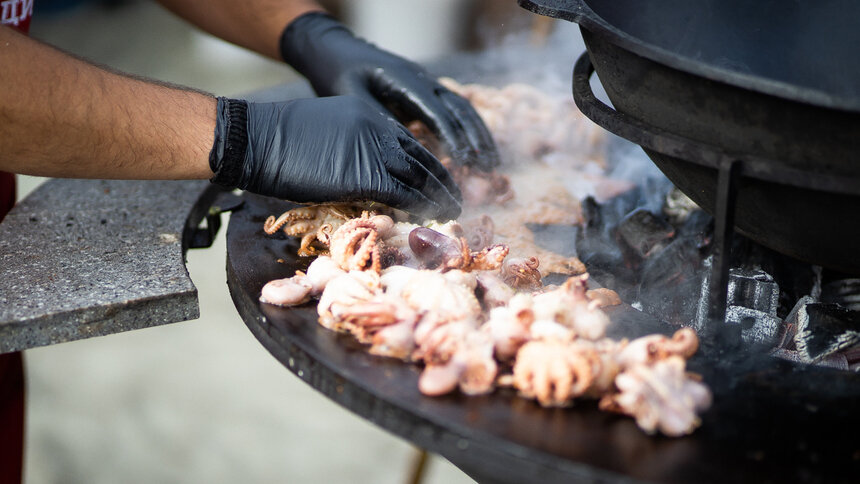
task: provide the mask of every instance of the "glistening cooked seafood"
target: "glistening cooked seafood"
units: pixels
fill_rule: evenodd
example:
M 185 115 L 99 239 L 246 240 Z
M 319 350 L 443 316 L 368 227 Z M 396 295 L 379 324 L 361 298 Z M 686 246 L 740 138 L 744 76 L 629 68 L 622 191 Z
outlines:
M 390 219 L 374 224 L 368 214 L 344 223 L 329 239 L 355 249 L 338 261 L 321 255 L 309 268 L 308 272 L 268 284 L 276 287 L 305 286 L 312 295 L 320 281 L 326 281 L 317 306 L 320 324 L 332 330 L 350 333 L 373 354 L 403 359 L 425 365 L 417 386 L 427 396 L 441 395 L 458 389 L 467 395 L 491 393 L 497 384 L 514 388 L 523 396 L 546 406 L 567 406 L 576 398 L 600 399 L 600 409 L 632 415 L 643 430 L 676 436 L 691 432 L 699 423 L 698 414 L 709 406 L 710 393 L 697 377 L 684 371 L 684 361 L 695 352 L 699 341 L 691 329 L 680 329 L 671 337 L 651 335 L 628 342 L 606 339 L 605 332 L 610 320 L 598 307 L 614 300 L 605 289 L 599 298 L 588 298 L 587 274 L 571 277 L 558 287 L 543 287 L 539 277 L 528 276 L 528 288 L 516 289 L 517 277 L 509 278 L 514 285 L 507 284 L 502 273 L 512 267 L 537 268 L 537 259 L 520 260 L 506 266 L 504 245 L 490 245 L 479 254 L 498 253 L 491 264 L 479 263 L 463 237 L 457 240 L 423 226 L 412 229 L 409 236 L 422 253 L 402 257 L 417 262 L 415 267 L 377 263 L 372 256 L 354 258 L 386 246 L 387 237 L 402 237 Z M 510 292 L 493 289 L 493 284 L 506 286 Z M 398 246 L 397 251 L 413 251 L 408 247 Z
M 710 392 L 697 376 L 685 371 L 685 363 L 699 345 L 694 331 L 682 328 L 672 336 L 652 335 L 630 341 L 606 338 L 610 321 L 600 308 L 622 303 L 616 292 L 603 288 L 589 288 L 586 267 L 575 257 L 555 253 L 537 245 L 529 224 L 575 225 L 581 222 L 579 197 L 626 189 L 630 185 L 603 178 L 602 131 L 591 126 L 581 115 L 557 112 L 557 102 L 543 99 L 539 91 L 518 85 L 501 90 L 448 83 L 473 101 L 498 141 L 506 162 L 498 171 L 487 173 L 452 165 L 422 124 L 409 126 L 425 145 L 446 162 L 464 194 L 464 212 L 460 221 L 413 223 L 368 211 L 363 205 L 293 211 L 266 222 L 267 233 L 284 224 L 293 235 L 303 236 L 301 255 L 329 253 L 318 257 L 305 272 L 266 284 L 260 298 L 265 302 L 284 305 L 300 304 L 318 296 L 319 323 L 327 329 L 352 334 L 371 354 L 402 359 L 423 366 L 417 387 L 424 395 L 442 395 L 456 390 L 469 395 L 490 393 L 500 385 L 544 406 L 567 406 L 577 399 L 598 399 L 599 408 L 632 416 L 643 430 L 677 437 L 693 431 L 700 423 L 698 415 L 710 404 Z M 544 286 L 542 277 L 553 272 L 570 276 L 559 286 Z M 533 126 L 546 126 L 554 133 L 545 138 L 527 131 Z M 576 180 L 573 191 L 567 180 Z
M 321 241 L 325 236 L 325 232 L 331 232 L 344 222 L 360 214 L 361 210 L 352 205 L 346 204 L 325 204 L 294 208 L 283 213 L 277 217 L 271 216 L 264 222 L 264 231 L 268 234 L 273 234 L 279 230 L 283 230 L 286 235 L 301 237 L 301 243 L 299 251 L 299 256 L 308 256 L 317 255 L 318 250 L 312 245 L 316 239 Z

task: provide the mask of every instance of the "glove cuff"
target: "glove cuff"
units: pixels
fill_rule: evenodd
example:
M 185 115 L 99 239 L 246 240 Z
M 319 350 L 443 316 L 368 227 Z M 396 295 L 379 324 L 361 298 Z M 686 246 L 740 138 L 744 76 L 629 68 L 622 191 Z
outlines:
M 209 157 L 210 168 L 215 175 L 209 180 L 214 183 L 232 188 L 239 187 L 243 172 L 244 160 L 248 145 L 247 127 L 248 119 L 248 106 L 247 101 L 218 97 L 214 144 Z
M 341 29 L 349 35 L 353 35 L 342 23 L 327 13 L 319 11 L 313 11 L 300 16 L 288 24 L 281 35 L 279 43 L 280 54 L 282 59 L 298 71 L 303 73 L 305 66 L 305 60 L 309 55 L 313 57 L 314 48 L 311 43 L 320 38 L 325 32 L 331 29 Z

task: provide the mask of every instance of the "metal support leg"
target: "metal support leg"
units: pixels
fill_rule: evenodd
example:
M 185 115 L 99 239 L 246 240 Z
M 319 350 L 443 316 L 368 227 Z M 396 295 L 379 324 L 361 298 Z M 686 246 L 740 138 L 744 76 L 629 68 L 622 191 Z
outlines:
M 710 277 L 710 285 L 708 321 L 708 332 L 714 335 L 724 325 L 726 312 L 727 293 L 731 260 L 731 245 L 735 214 L 735 205 L 737 193 L 737 183 L 742 170 L 742 162 L 738 160 L 732 160 L 721 163 L 719 170 L 715 216 L 715 233 L 713 257 L 713 262 Z
M 428 462 L 428 454 L 426 450 L 422 449 L 416 449 L 414 454 L 409 476 L 408 480 L 408 484 L 422 484 L 424 479 Z

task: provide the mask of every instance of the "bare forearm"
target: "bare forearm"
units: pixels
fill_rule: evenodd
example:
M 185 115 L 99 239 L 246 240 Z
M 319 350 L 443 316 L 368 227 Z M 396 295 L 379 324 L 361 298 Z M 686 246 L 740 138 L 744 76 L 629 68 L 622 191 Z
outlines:
M 5 27 L 0 27 L 0 89 L 4 93 L 0 98 L 0 170 L 42 176 L 96 178 L 163 179 L 210 178 L 208 159 L 214 136 L 216 100 L 205 94 L 162 86 L 106 71 L 27 38 Z
M 305 13 L 324 10 L 313 0 L 212 0 L 205 2 L 204 8 L 198 0 L 158 0 L 161 4 L 178 15 L 202 29 L 214 35 L 272 58 L 280 60 L 279 39 L 283 30 L 291 21 Z

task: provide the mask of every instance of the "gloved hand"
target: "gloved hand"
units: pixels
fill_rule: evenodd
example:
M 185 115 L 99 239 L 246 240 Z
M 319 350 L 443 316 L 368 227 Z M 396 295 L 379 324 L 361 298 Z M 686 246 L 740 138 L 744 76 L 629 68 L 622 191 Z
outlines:
M 301 203 L 342 202 L 374 200 L 424 217 L 444 219 L 456 218 L 460 212 L 460 192 L 447 171 L 405 128 L 356 97 L 349 96 L 301 99 L 277 103 L 255 103 L 223 98 L 218 99 L 214 146 L 210 154 L 210 167 L 215 174 L 211 181 L 227 186 Z
M 499 158 L 493 139 L 479 116 L 469 102 L 446 88 L 433 79 L 419 66 L 355 37 L 345 26 L 324 13 L 314 12 L 302 16 L 290 23 L 283 33 L 279 44 L 283 59 L 308 79 L 318 95 L 325 96 L 350 94 L 360 97 L 384 112 L 390 112 L 402 121 L 420 120 L 439 138 L 455 162 L 470 165 L 486 171 L 498 165 Z

